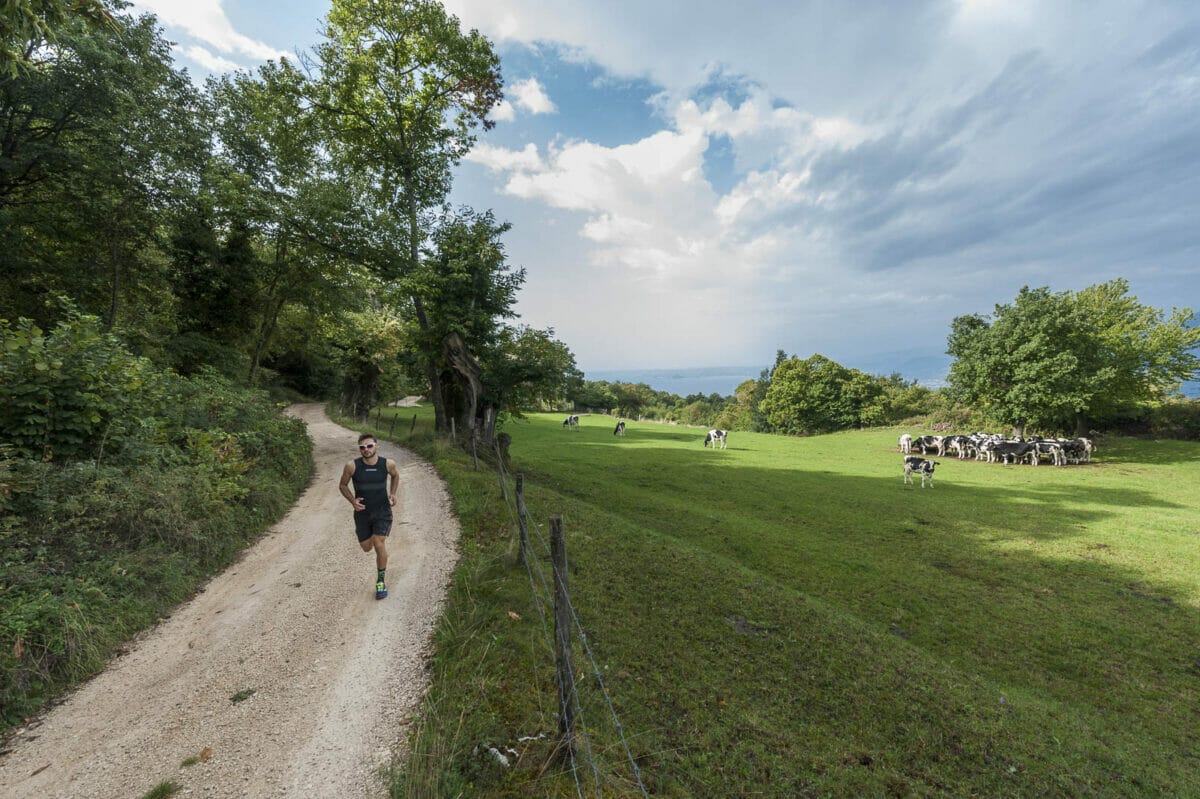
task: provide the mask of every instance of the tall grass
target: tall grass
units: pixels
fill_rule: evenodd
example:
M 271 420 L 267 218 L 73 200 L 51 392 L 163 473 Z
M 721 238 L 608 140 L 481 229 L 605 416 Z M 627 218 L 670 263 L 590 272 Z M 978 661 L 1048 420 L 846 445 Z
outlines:
M 994 465 L 942 459 L 934 490 L 902 486 L 895 429 L 797 439 L 735 432 L 726 451 L 705 450 L 699 429 L 638 424 L 618 439 L 608 418 L 584 417 L 581 432 L 563 431 L 560 416 L 537 415 L 509 426 L 515 470 L 523 471 L 532 520 L 564 513 L 571 561 L 572 595 L 648 791 L 665 796 L 1200 796 L 1200 517 L 1193 496 L 1200 477 L 1200 447 L 1194 443 L 1104 439 L 1094 464 L 1062 468 Z M 449 482 L 464 525 L 464 559 L 437 642 L 433 686 L 412 756 L 396 780 L 393 796 L 574 796 L 574 778 L 552 762 L 552 739 L 517 740 L 554 731 L 553 665 L 526 575 L 513 558 L 511 526 L 492 474 L 471 472 L 469 457 L 426 443 Z M 579 684 L 605 795 L 641 795 L 593 679 Z M 485 754 L 487 745 L 517 748 L 518 764 L 505 770 Z

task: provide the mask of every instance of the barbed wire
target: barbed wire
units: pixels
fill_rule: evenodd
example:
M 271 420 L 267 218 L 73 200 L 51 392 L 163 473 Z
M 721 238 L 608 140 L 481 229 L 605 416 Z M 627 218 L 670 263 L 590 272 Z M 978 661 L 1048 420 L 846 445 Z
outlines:
M 568 594 L 566 605 L 579 632 L 579 637 L 588 659 L 592 666 L 598 687 L 611 715 L 620 740 L 634 773 L 637 784 L 643 796 L 648 798 L 648 793 L 642 781 L 640 772 L 624 734 L 624 730 L 617 715 L 610 696 L 604 683 L 601 672 L 589 645 L 586 632 L 575 610 Z M 549 555 L 549 546 L 539 532 L 538 538 Z M 556 567 L 551 559 L 551 564 L 561 582 L 565 579 L 565 575 L 559 574 Z
M 521 553 L 530 581 L 531 589 L 542 623 L 548 646 L 554 651 L 548 624 L 541 599 L 533 582 L 533 574 L 530 564 L 534 562 L 543 587 L 549 596 L 553 596 L 548 585 L 540 563 L 530 557 L 531 553 Z M 580 729 L 595 782 L 598 796 L 603 797 L 600 777 L 593 753 L 582 706 L 576 686 L 572 684 L 570 694 L 580 722 Z M 510 500 L 505 493 L 505 506 L 509 514 L 513 529 L 519 529 L 519 523 L 516 517 L 516 490 Z M 572 774 L 578 796 L 582 799 L 582 787 L 579 780 L 574 747 L 569 747 L 568 752 L 570 757 Z M 565 694 L 561 676 L 556 671 L 560 700 L 559 714 L 561 719 L 566 717 L 566 709 L 561 699 Z M 501 461 L 498 465 L 501 480 L 508 481 Z

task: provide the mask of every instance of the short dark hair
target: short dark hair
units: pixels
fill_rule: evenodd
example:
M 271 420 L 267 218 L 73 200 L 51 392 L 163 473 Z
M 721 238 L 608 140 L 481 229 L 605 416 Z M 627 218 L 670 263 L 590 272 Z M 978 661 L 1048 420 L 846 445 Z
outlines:
M 378 442 L 375 436 L 371 434 L 367 433 L 362 433 L 358 439 L 358 443 L 360 444 L 368 439 Z

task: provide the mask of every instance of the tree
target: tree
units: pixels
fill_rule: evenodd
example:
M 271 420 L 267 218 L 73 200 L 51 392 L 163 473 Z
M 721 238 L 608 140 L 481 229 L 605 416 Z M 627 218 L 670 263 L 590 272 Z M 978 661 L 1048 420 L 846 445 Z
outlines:
M 771 426 L 785 433 L 821 433 L 852 427 L 863 423 L 863 411 L 883 392 L 878 382 L 866 373 L 845 367 L 819 354 L 804 360 L 794 358 L 777 363 L 771 374 L 771 381 L 760 407 Z
M 217 263 L 213 284 L 251 283 L 235 301 L 246 309 L 240 316 L 248 349 L 248 381 L 254 385 L 264 359 L 269 355 L 282 310 L 292 301 L 317 310 L 348 306 L 347 281 L 341 273 L 351 271 L 350 257 L 360 258 L 365 247 L 360 230 L 351 222 L 352 188 L 339 178 L 321 144 L 314 114 L 305 97 L 305 76 L 285 59 L 265 64 L 255 76 L 241 73 L 210 81 L 209 90 L 220 148 L 210 171 L 216 203 L 227 219 L 226 251 L 243 235 L 251 247 L 229 263 Z M 228 315 L 220 311 L 204 315 L 205 320 Z
M 1104 418 L 1159 399 L 1195 374 L 1200 362 L 1194 351 L 1200 344 L 1200 329 L 1193 326 L 1194 315 L 1190 309 L 1174 309 L 1169 316 L 1128 296 L 1128 282 L 1118 279 L 1077 292 L 1051 293 L 1048 288 L 1022 288 L 1012 305 L 997 305 L 991 319 L 973 314 L 953 319 L 947 353 L 955 357 L 948 378 L 953 399 L 977 408 L 996 421 L 1009 425 L 1020 436 L 1028 425 L 1057 429 L 1073 427 L 1078 435 L 1087 432 L 1090 418 Z
M 61 293 L 73 298 L 81 310 L 101 316 L 110 330 L 121 327 L 128 340 L 140 342 L 139 349 L 154 349 L 172 310 L 160 240 L 164 213 L 191 190 L 208 144 L 196 119 L 198 95 L 186 76 L 172 69 L 169 45 L 148 17 L 117 17 L 111 26 L 96 27 L 74 20 L 63 26 L 54 44 L 41 42 L 33 53 L 37 65 L 13 77 L 0 77 L 0 185 L 0 278 L 10 289 L 8 302 L 0 303 L 0 314 L 32 313 L 44 324 L 53 320 L 42 309 L 46 298 Z
M 70 20 L 85 20 L 91 24 L 114 26 L 112 17 L 102 0 L 6 0 L 0 8 L 0 77 L 15 77 L 29 67 L 40 42 L 54 42 L 58 30 Z
M 364 174 L 363 184 L 372 187 L 376 206 L 392 215 L 403 238 L 391 252 L 383 250 L 373 266 L 386 279 L 414 275 L 420 268 L 420 249 L 425 236 L 421 216 L 442 204 L 449 191 L 452 169 L 472 146 L 476 127 L 491 128 L 488 113 L 502 97 L 499 59 L 488 40 L 475 30 L 463 35 L 457 19 L 432 0 L 399 0 L 382 4 L 373 0 L 335 0 L 326 20 L 325 40 L 316 47 L 315 61 L 322 74 L 312 86 L 313 103 L 322 113 L 331 146 L 350 168 Z M 440 350 L 429 350 L 423 354 L 438 429 L 446 429 L 446 410 L 440 391 Z M 423 332 L 435 325 L 420 294 L 411 297 L 413 311 Z

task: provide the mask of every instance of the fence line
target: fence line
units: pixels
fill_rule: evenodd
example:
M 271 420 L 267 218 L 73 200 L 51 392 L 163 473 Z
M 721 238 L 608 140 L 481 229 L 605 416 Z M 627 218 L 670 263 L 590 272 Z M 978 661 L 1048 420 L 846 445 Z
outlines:
M 564 592 L 563 605 L 578 632 L 585 653 L 590 664 L 598 686 L 611 716 L 626 755 L 632 768 L 635 779 L 641 794 L 648 799 L 648 794 L 642 780 L 641 772 L 631 752 L 625 733 L 603 679 L 601 671 L 588 642 L 586 633 L 568 592 Z M 556 575 L 555 582 L 566 584 L 565 557 L 561 568 L 555 559 L 552 548 L 535 528 L 535 535 L 550 559 Z M 575 704 L 580 712 L 581 727 L 584 727 L 584 740 L 591 756 L 591 747 L 582 716 L 582 706 L 579 700 L 577 688 L 574 683 L 571 688 Z M 526 563 L 535 562 L 543 588 L 549 593 L 550 589 L 541 570 L 541 565 L 526 552 L 522 551 L 521 557 Z M 524 506 L 523 483 L 523 475 L 517 475 L 517 500 L 518 512 L 522 511 Z M 600 794 L 599 775 L 593 760 L 592 766 L 597 782 L 597 790 Z M 507 501 L 506 505 L 512 514 L 511 507 Z M 498 468 L 504 470 L 502 464 Z

